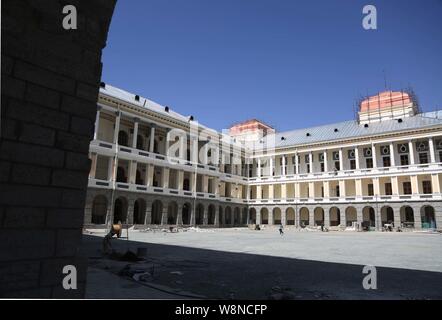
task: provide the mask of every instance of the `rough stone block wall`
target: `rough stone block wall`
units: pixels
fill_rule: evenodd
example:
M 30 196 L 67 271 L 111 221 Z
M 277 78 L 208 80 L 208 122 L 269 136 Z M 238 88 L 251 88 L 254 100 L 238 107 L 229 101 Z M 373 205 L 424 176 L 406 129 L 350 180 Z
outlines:
M 101 52 L 105 45 L 109 26 L 116 0 L 8 0 L 2 1 L 1 38 L 1 137 L 0 144 L 0 297 L 11 297 L 68 298 L 83 297 L 86 278 L 86 261 L 77 255 L 81 239 L 87 183 L 90 164 L 88 157 L 89 142 L 92 140 L 101 70 Z M 62 286 L 62 270 L 65 265 L 77 266 L 79 286 L 77 290 L 64 290 Z M 66 30 L 61 26 L 64 15 L 62 10 L 65 5 L 74 5 L 77 10 L 78 24 L 76 30 Z

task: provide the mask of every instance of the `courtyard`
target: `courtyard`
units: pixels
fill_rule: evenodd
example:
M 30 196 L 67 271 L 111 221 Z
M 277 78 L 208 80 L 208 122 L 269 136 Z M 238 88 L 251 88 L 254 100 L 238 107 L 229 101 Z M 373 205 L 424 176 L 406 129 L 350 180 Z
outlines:
M 442 298 L 442 236 L 436 233 L 398 232 L 325 232 L 285 230 L 285 234 L 281 237 L 276 228 L 258 231 L 243 228 L 225 229 L 192 229 L 175 233 L 157 231 L 129 230 L 129 240 L 124 229 L 122 239 L 112 239 L 112 245 L 116 252 L 125 253 L 128 249 L 135 253 L 138 248 L 146 248 L 147 253 L 143 261 L 129 262 L 102 256 L 101 251 L 103 232 L 95 231 L 83 235 L 83 254 L 90 258 L 86 294 L 87 298 L 158 298 L 221 299 L 438 299 Z M 362 283 L 364 276 L 362 270 L 365 265 L 374 265 L 377 270 L 377 290 L 363 290 Z

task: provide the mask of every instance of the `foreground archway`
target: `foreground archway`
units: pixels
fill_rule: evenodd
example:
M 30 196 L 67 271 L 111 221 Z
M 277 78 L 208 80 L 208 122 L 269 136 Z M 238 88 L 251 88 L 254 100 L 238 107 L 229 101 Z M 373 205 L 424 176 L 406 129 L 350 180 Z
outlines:
M 255 224 L 257 223 L 256 218 L 257 218 L 256 213 L 256 209 L 254 208 L 250 208 L 249 211 L 249 224 Z
M 314 210 L 314 222 L 316 226 L 320 226 L 324 225 L 324 220 L 325 222 L 324 216 L 324 212 L 323 208 L 319 207 L 316 207 Z
M 269 223 L 269 214 L 268 209 L 264 207 L 263 209 L 262 207 L 260 214 L 261 212 L 261 224 L 266 225 Z
M 400 219 L 402 227 L 409 228 L 413 228 L 415 227 L 414 212 L 413 208 L 409 206 L 402 206 L 400 209 Z
M 278 207 L 277 207 L 273 209 L 273 224 L 278 225 L 280 225 L 282 223 L 281 218 L 282 220 L 281 209 Z
M 163 205 L 161 201 L 159 200 L 155 200 L 152 204 L 151 213 L 152 217 L 152 221 L 151 223 L 155 225 L 160 225 L 162 222 Z
M 299 214 L 300 224 L 301 228 L 303 226 L 308 226 L 309 224 L 309 212 L 308 208 L 304 207 L 303 206 L 300 210 Z
M 376 221 L 375 212 L 374 208 L 370 206 L 367 206 L 363 208 L 362 213 L 363 218 L 362 227 L 365 228 L 372 228 L 376 226 Z
M 384 224 L 389 224 L 394 223 L 394 212 L 392 207 L 388 206 L 383 206 L 381 209 L 381 218 L 382 226 L 386 225 Z M 398 227 L 400 226 L 396 226 L 394 227 Z
M 351 206 L 346 208 L 345 213 L 346 225 L 347 227 L 351 227 L 353 224 L 357 222 L 357 211 L 355 207 L 354 207 Z
M 190 225 L 191 215 L 191 204 L 189 203 L 185 203 L 182 208 L 182 221 L 183 225 Z
M 172 225 L 177 223 L 178 213 L 178 206 L 176 202 L 172 201 L 173 202 L 170 202 L 168 206 L 167 219 L 167 224 Z

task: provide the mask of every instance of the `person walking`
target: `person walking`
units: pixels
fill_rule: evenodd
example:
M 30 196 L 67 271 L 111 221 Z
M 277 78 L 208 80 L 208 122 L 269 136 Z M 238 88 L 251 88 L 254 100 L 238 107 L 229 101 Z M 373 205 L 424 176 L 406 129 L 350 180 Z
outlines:
M 283 227 L 282 223 L 279 228 L 279 232 L 281 236 L 284 234 Z

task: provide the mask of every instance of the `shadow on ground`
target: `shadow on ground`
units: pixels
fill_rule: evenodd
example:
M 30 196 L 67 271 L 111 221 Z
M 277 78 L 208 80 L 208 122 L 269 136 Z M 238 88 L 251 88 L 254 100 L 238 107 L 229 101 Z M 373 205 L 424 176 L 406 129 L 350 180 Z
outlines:
M 364 290 L 362 284 L 365 274 L 362 273 L 363 265 L 356 265 L 304 260 L 252 254 L 236 253 L 133 241 L 122 239 L 112 241 L 113 248 L 122 254 L 128 250 L 136 252 L 138 248 L 147 248 L 147 255 L 145 261 L 133 262 L 119 261 L 101 257 L 102 237 L 87 235 L 83 235 L 82 254 L 89 257 L 89 266 L 87 290 L 87 298 L 157 298 L 162 299 L 175 298 L 242 299 L 442 299 L 442 273 L 425 271 L 381 267 L 377 268 L 377 290 Z M 130 278 L 135 272 L 138 282 Z

